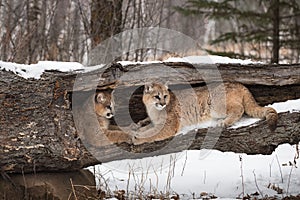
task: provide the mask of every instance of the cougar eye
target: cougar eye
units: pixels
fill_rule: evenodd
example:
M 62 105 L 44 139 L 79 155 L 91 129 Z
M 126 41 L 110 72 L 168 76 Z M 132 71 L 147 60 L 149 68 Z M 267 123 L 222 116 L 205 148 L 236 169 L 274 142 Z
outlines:
M 154 97 L 159 100 L 160 100 L 160 99 L 159 95 L 155 95 Z
M 166 99 L 168 95 L 164 95 L 164 99 Z

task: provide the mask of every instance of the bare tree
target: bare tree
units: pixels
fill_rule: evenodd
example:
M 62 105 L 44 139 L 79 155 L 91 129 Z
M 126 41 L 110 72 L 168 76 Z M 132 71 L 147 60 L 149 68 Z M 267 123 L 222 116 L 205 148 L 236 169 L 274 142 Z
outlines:
M 280 37 L 280 23 L 279 0 L 272 0 L 271 2 L 271 6 L 270 6 L 272 13 L 273 17 L 273 21 L 272 29 L 273 27 L 272 41 L 273 45 L 272 46 L 272 52 L 271 63 L 278 63 L 279 61 L 280 42 L 279 35 Z
M 122 19 L 122 0 L 92 0 L 91 3 L 90 10 L 91 8 L 91 29 L 92 47 L 94 47 L 103 41 L 112 36 L 115 34 L 119 33 L 121 31 Z
M 197 29 L 194 25 L 194 21 L 181 19 L 183 17 L 172 8 L 182 1 L 173 1 L 169 0 L 161 1 L 157 0 L 153 1 L 137 0 L 90 0 L 86 1 L 82 0 L 27 0 L 23 1 L 11 0 L 1 0 L 2 5 L 0 9 L 0 13 L 3 20 L 0 23 L 1 28 L 0 32 L 1 40 L 0 48 L 1 52 L 1 60 L 22 63 L 35 63 L 41 60 L 50 60 L 75 61 L 82 62 L 85 56 L 90 50 L 109 37 L 125 29 L 129 29 L 147 27 L 163 27 L 173 29 L 196 36 Z M 147 49 L 139 49 L 131 55 L 124 56 L 125 59 L 135 60 L 156 59 L 158 52 Z M 149 57 L 151 51 L 154 54 L 152 58 Z M 177 16 L 173 18 L 169 16 Z
M 22 35 L 22 30 L 23 24 L 19 23 L 20 19 L 24 18 L 24 14 L 23 10 L 24 6 L 24 2 L 6 0 L 6 1 L 3 2 L 3 18 L 2 31 L 3 29 L 2 35 L 1 46 L 2 58 L 0 59 L 7 60 L 13 60 L 13 58 L 15 54 L 16 49 L 19 47 L 20 39 L 17 34 Z
M 64 29 L 65 25 L 66 15 L 69 7 L 70 1 L 71 0 L 56 0 L 55 11 L 54 17 L 49 29 L 49 44 L 48 49 L 49 47 L 48 55 L 50 60 L 58 60 L 59 48 L 58 41 L 59 43 L 59 38 L 61 34 L 61 31 Z

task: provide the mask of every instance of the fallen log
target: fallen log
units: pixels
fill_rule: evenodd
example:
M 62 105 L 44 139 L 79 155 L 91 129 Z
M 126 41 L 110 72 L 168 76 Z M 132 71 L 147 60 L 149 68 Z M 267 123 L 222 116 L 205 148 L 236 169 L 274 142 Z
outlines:
M 1 171 L 7 173 L 26 173 L 42 171 L 68 171 L 77 170 L 90 165 L 126 158 L 138 158 L 176 152 L 186 149 L 212 148 L 224 151 L 242 152 L 250 154 L 270 154 L 279 144 L 286 143 L 295 144 L 300 141 L 299 113 L 283 113 L 279 115 L 278 127 L 274 133 L 270 133 L 267 129 L 267 125 L 262 121 L 253 126 L 236 129 L 230 129 L 218 130 L 217 128 L 193 130 L 184 135 L 179 135 L 169 140 L 136 146 L 124 143 L 116 145 L 105 142 L 103 136 L 95 136 L 98 124 L 93 114 L 89 123 L 90 133 L 95 143 L 91 144 L 81 134 L 74 118 L 77 109 L 81 110 L 89 99 L 94 95 L 95 90 L 118 89 L 123 92 L 124 98 L 116 99 L 116 112 L 121 116 L 118 125 L 127 126 L 133 121 L 137 122 L 147 116 L 141 100 L 144 83 L 160 80 L 168 80 L 169 84 L 183 87 L 187 85 L 202 86 L 207 82 L 228 81 L 237 81 L 246 85 L 261 105 L 300 98 L 300 65 L 247 65 L 229 64 L 207 65 L 193 65 L 186 63 L 155 63 L 144 65 L 132 65 L 124 66 L 117 64 L 88 73 L 78 72 L 64 73 L 53 71 L 46 72 L 40 80 L 24 79 L 10 72 L 0 70 L 0 161 Z

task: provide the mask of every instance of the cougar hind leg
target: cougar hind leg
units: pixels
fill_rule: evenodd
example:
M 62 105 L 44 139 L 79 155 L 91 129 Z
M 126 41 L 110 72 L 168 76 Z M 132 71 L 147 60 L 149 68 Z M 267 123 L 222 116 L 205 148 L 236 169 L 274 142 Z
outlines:
M 242 105 L 240 104 L 230 104 L 232 105 L 228 105 L 227 108 L 226 117 L 222 120 L 219 122 L 219 126 L 226 127 L 228 127 L 232 125 L 239 120 L 242 116 L 244 112 L 244 109 Z

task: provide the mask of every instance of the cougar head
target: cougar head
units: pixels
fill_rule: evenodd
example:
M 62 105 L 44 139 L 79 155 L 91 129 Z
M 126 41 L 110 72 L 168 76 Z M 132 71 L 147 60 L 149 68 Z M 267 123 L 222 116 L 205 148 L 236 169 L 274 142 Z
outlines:
M 108 119 L 112 118 L 114 115 L 114 102 L 112 96 L 112 94 L 106 91 L 102 91 L 100 92 L 96 92 L 95 99 L 95 111 L 98 116 L 104 117 Z
M 160 111 L 164 109 L 169 104 L 170 100 L 170 94 L 168 90 L 168 86 L 166 84 L 156 83 L 153 83 L 145 85 L 144 90 L 143 99 L 143 103 L 144 103 L 146 107 L 153 106 L 158 110 Z

